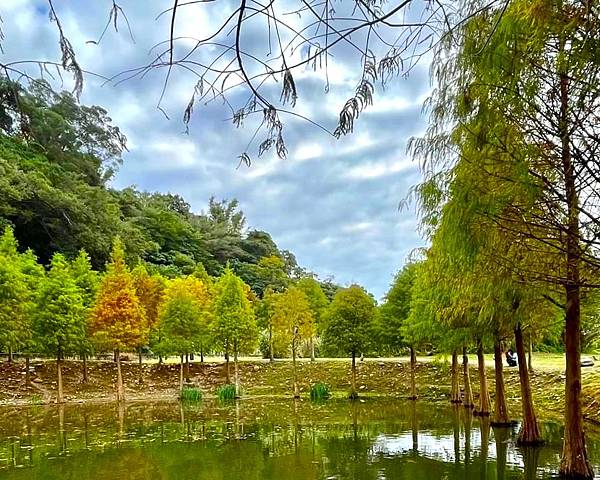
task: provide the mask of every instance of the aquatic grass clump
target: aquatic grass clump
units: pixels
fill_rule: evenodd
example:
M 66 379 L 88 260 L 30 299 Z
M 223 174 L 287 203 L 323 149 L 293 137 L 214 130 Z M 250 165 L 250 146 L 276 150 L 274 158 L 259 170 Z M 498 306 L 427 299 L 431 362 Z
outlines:
M 310 395 L 311 400 L 317 401 L 321 400 L 325 400 L 331 396 L 330 390 L 328 385 L 324 383 L 320 382 L 311 386 Z
M 217 394 L 219 399 L 223 401 L 234 400 L 236 397 L 236 389 L 235 385 L 231 384 L 226 384 L 219 387 Z
M 184 386 L 180 394 L 180 399 L 185 402 L 199 402 L 202 398 L 202 393 L 200 389 L 196 387 L 188 386 Z
M 36 406 L 42 405 L 44 402 L 42 396 L 38 394 L 34 394 L 30 396 L 29 401 L 30 404 Z

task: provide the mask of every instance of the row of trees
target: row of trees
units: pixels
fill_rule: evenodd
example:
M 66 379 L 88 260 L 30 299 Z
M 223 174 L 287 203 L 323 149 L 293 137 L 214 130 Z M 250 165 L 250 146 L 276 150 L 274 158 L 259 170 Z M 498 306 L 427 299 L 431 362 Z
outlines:
M 180 381 L 189 380 L 189 356 L 198 352 L 202 359 L 207 352 L 224 354 L 226 361 L 226 381 L 231 384 L 230 357 L 234 360 L 236 389 L 239 393 L 238 356 L 243 353 L 255 353 L 261 331 L 267 341 L 269 354 L 273 360 L 276 345 L 282 355 L 291 354 L 293 359 L 294 395 L 299 396 L 296 374 L 296 360 L 303 345 L 308 346 L 314 360 L 314 346 L 319 336 L 328 351 L 352 355 L 352 395 L 356 395 L 355 357 L 369 348 L 377 312 L 374 299 L 358 286 L 340 289 L 330 303 L 318 281 L 309 276 L 278 292 L 270 284 L 261 300 L 229 266 L 219 277 L 210 277 L 200 263 L 191 275 L 167 278 L 157 273 L 150 274 L 142 262 L 130 270 L 126 262 L 123 244 L 117 238 L 104 274 L 93 270 L 88 256 L 83 250 L 71 261 L 60 253 L 54 254 L 47 270 L 39 264 L 31 249 L 20 254 L 12 229 L 6 228 L 0 242 L 0 343 L 9 351 L 9 362 L 17 349 L 28 357 L 35 353 L 54 357 L 57 363 L 58 401 L 63 402 L 62 361 L 67 356 L 79 355 L 83 358 L 83 380 L 87 381 L 87 357 L 95 352 L 114 352 L 117 368 L 116 393 L 118 401 L 124 398 L 121 352 L 138 351 L 142 362 L 142 349 L 149 347 L 159 358 L 176 355 L 181 359 Z

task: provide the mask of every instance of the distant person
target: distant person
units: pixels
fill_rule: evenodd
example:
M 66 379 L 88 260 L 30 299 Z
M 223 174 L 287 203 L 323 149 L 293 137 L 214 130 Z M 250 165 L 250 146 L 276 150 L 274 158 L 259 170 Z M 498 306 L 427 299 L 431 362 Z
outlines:
M 509 349 L 506 353 L 506 360 L 509 367 L 513 367 L 517 366 L 517 359 L 516 354 L 511 350 L 513 349 Z

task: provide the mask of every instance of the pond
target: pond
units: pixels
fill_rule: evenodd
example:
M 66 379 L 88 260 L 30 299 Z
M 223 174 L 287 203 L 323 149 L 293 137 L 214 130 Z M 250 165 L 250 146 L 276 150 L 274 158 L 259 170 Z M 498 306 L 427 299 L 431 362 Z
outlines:
M 559 463 L 562 429 L 558 423 L 544 422 L 542 429 L 548 444 L 539 448 L 518 448 L 515 444 L 517 428 L 491 428 L 488 419 L 475 418 L 468 410 L 443 403 L 411 402 L 391 398 L 354 401 L 333 400 L 318 404 L 307 401 L 264 399 L 243 400 L 229 405 L 207 400 L 195 406 L 182 406 L 178 403 L 133 403 L 119 407 L 114 404 L 17 407 L 0 409 L 0 479 L 20 480 L 151 479 L 262 480 L 285 479 L 350 479 L 363 480 L 402 479 L 482 479 L 553 478 Z M 590 457 L 600 471 L 600 433 L 590 427 L 588 434 Z

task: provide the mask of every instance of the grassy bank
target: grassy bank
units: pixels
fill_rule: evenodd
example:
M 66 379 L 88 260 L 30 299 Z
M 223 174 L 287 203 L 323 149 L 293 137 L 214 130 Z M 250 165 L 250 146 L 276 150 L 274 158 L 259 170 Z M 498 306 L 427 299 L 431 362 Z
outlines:
M 36 361 L 31 364 L 32 386 L 25 389 L 25 365 L 21 362 L 11 364 L 4 362 L 0 364 L 0 404 L 52 403 L 56 395 L 56 363 L 49 361 Z M 400 398 L 409 396 L 409 366 L 407 358 L 397 359 L 366 360 L 358 363 L 358 391 L 363 396 L 388 396 Z M 174 363 L 160 364 L 143 363 L 140 383 L 140 366 L 132 362 L 123 365 L 127 396 L 132 400 L 177 398 L 179 383 L 179 365 Z M 82 363 L 78 361 L 65 361 L 63 369 L 65 397 L 70 402 L 112 400 L 116 366 L 110 361 L 88 362 L 88 383 L 82 382 Z M 291 362 L 286 360 L 270 363 L 257 359 L 240 361 L 240 377 L 244 396 L 291 396 L 292 388 Z M 350 387 L 350 362 L 342 359 L 320 359 L 315 362 L 303 361 L 298 363 L 300 387 L 302 395 L 308 397 L 311 385 L 320 382 L 327 384 L 334 397 L 345 396 Z M 561 414 L 563 408 L 564 374 L 547 359 L 531 375 L 535 402 L 539 410 Z M 433 400 L 447 399 L 450 387 L 449 366 L 445 359 L 429 358 L 419 360 L 416 371 L 419 397 Z M 190 375 L 192 382 L 199 387 L 206 396 L 216 395 L 218 387 L 225 383 L 225 364 L 221 362 L 193 362 L 191 366 Z M 583 370 L 583 401 L 586 418 L 596 422 L 600 420 L 600 368 L 594 367 Z M 505 375 L 509 402 L 513 408 L 513 416 L 518 417 L 520 392 L 517 368 L 506 368 Z M 474 391 L 478 392 L 475 365 L 470 364 Z M 493 396 L 493 370 L 488 368 L 489 384 Z

